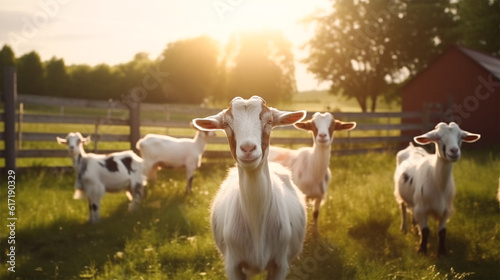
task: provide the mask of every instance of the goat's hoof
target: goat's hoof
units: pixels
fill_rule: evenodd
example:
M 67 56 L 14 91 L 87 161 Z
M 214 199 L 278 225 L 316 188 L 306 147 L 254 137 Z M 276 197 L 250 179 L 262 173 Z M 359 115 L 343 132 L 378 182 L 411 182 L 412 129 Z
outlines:
M 446 250 L 442 249 L 444 250 L 440 249 L 438 252 L 438 257 L 440 258 L 442 257 L 446 257 L 447 254 Z
M 424 248 L 420 247 L 417 252 L 420 254 L 427 255 L 427 248 Z

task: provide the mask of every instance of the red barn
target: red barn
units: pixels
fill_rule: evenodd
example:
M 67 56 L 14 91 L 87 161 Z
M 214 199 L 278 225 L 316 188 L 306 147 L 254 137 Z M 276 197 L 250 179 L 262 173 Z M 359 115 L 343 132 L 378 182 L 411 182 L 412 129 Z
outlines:
M 401 89 L 403 112 L 431 110 L 438 112 L 438 116 L 433 122 L 443 121 L 448 122 L 453 121 L 459 124 L 462 129 L 476 133 L 480 133 L 483 137 L 473 146 L 480 147 L 488 147 L 500 145 L 500 59 L 483 53 L 459 46 L 453 46 L 443 53 L 424 70 L 418 74 Z

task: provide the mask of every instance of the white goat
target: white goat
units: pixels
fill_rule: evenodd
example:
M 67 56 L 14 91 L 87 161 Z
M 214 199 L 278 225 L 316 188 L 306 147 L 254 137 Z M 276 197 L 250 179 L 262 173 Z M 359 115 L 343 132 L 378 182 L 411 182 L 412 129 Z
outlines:
M 439 233 L 438 252 L 439 256 L 446 254 L 445 244 L 446 230 L 446 223 L 453 213 L 453 201 L 455 194 L 455 186 L 452 174 L 452 166 L 460 157 L 460 147 L 462 142 L 476 142 L 481 136 L 461 130 L 456 123 L 452 122 L 450 124 L 440 123 L 431 131 L 414 138 L 415 142 L 423 145 L 435 142 L 436 154 L 429 154 L 421 148 L 411 145 L 397 154 L 397 165 L 394 176 L 395 186 L 394 193 L 397 201 L 400 205 L 401 215 L 401 230 L 406 232 L 406 208 L 412 212 L 414 222 L 420 231 L 420 242 L 418 252 L 427 253 L 427 243 L 430 232 L 426 218 L 430 215 L 439 220 Z
M 107 192 L 112 192 L 127 191 L 127 195 L 131 202 L 129 206 L 129 211 L 135 210 L 138 205 L 143 192 L 145 181 L 143 177 L 143 160 L 131 151 L 126 151 L 114 153 L 107 155 L 100 155 L 91 153 L 87 154 L 84 150 L 83 145 L 90 142 L 90 137 L 85 138 L 78 132 L 75 133 L 70 133 L 64 138 L 57 137 L 57 143 L 68 145 L 68 150 L 73 159 L 73 166 L 76 172 L 75 190 L 74 199 L 81 199 L 87 198 L 89 202 L 89 223 L 96 223 L 100 218 L 100 202 L 103 195 Z
M 186 193 L 191 191 L 192 182 L 195 170 L 200 167 L 203 153 L 208 138 L 215 135 L 215 132 L 197 131 L 193 139 L 181 138 L 180 139 L 168 136 L 152 134 L 148 134 L 137 142 L 136 147 L 140 150 L 144 163 L 144 173 L 150 180 L 157 180 L 157 171 L 159 167 L 172 168 L 178 168 L 185 167 L 187 180 Z
M 310 121 L 294 123 L 294 127 L 312 132 L 314 142 L 312 147 L 305 147 L 295 150 L 271 146 L 269 153 L 269 161 L 277 162 L 290 169 L 292 173 L 292 180 L 306 196 L 307 200 L 314 200 L 313 217 L 314 221 L 313 228 L 313 233 L 318 233 L 318 224 L 319 208 L 323 200 L 326 196 L 328 185 L 331 178 L 330 164 L 331 146 L 334 138 L 333 134 L 335 130 L 350 130 L 356 127 L 356 122 L 342 122 L 335 119 L 331 113 L 322 113 L 316 112 Z
M 222 184 L 213 202 L 211 212 L 211 226 L 216 245 L 224 257 L 227 276 L 231 279 L 245 279 L 253 274 L 267 270 L 267 279 L 285 279 L 289 269 L 290 260 L 301 252 L 306 229 L 306 214 L 304 196 L 291 180 L 289 170 L 278 164 L 267 161 L 270 136 L 272 127 L 292 124 L 304 118 L 306 112 L 284 112 L 266 106 L 264 100 L 256 95 L 247 100 L 237 97 L 230 104 L 229 108 L 214 116 L 194 120 L 195 127 L 206 130 L 225 130 L 232 155 L 238 165 L 228 172 L 228 176 Z

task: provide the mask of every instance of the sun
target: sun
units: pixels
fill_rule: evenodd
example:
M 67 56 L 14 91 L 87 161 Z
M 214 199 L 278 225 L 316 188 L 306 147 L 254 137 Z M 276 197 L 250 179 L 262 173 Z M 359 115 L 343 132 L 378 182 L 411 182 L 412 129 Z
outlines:
M 212 3 L 219 20 L 217 32 L 225 35 L 243 31 L 259 30 L 266 29 L 280 30 L 288 37 L 296 37 L 304 27 L 299 22 L 302 18 L 312 13 L 317 9 L 327 7 L 329 2 L 327 0 L 305 1 L 267 0 L 219 0 Z M 293 38 L 288 39 L 293 40 Z

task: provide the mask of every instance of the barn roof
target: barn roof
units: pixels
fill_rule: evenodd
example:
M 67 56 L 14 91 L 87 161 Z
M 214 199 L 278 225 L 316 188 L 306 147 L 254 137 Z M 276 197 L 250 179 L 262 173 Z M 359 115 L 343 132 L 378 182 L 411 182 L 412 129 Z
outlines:
M 403 96 L 405 93 L 405 89 L 419 80 L 421 75 L 430 68 L 446 54 L 452 50 L 458 50 L 458 52 L 462 53 L 464 57 L 466 57 L 470 59 L 476 63 L 490 73 L 496 78 L 500 81 L 500 59 L 490 55 L 477 51 L 461 46 L 456 45 L 452 45 L 432 61 L 429 64 L 427 68 L 423 69 L 415 76 L 408 81 L 399 89 Z
M 457 48 L 473 60 L 479 64 L 488 71 L 494 76 L 498 79 L 500 80 L 500 59 L 474 50 L 459 46 Z

